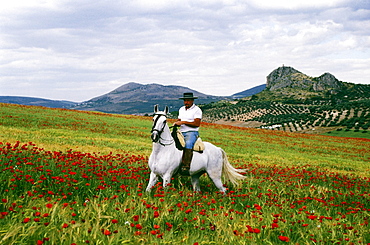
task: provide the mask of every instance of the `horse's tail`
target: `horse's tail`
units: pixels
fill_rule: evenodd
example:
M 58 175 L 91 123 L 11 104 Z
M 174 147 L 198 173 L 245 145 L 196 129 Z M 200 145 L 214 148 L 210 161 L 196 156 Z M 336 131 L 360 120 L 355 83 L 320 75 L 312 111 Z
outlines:
M 222 149 L 221 149 L 223 161 L 223 165 L 222 172 L 223 176 L 228 180 L 235 186 L 238 185 L 238 181 L 242 180 L 246 178 L 247 177 L 243 175 L 240 173 L 244 173 L 247 171 L 243 169 L 236 169 L 232 166 L 228 160 L 228 158 L 225 151 Z

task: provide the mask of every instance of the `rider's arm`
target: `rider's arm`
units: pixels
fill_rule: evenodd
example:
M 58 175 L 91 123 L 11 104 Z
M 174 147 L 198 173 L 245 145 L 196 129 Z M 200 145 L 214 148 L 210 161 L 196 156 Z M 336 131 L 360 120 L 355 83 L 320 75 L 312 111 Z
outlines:
M 199 118 L 195 118 L 193 122 L 183 121 L 182 122 L 179 118 L 178 121 L 177 121 L 173 124 L 179 126 L 183 124 L 184 124 L 190 127 L 195 127 L 193 128 L 199 127 L 201 123 L 201 119 Z

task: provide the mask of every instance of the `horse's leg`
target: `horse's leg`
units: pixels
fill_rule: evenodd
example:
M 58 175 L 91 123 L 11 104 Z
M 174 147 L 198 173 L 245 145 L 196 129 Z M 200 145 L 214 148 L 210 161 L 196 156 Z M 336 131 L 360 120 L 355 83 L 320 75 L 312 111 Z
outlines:
M 194 175 L 191 176 L 191 180 L 193 188 L 193 191 L 198 192 L 200 192 L 200 187 L 199 180 L 200 176 L 205 172 L 201 172 L 199 173 L 198 173 Z
M 158 176 L 152 172 L 150 173 L 150 177 L 148 185 L 146 189 L 146 191 L 150 191 L 151 189 L 156 183 L 158 179 Z
M 217 179 L 211 178 L 216 187 L 217 187 L 221 192 L 226 193 L 226 189 L 223 185 L 223 183 L 222 183 L 220 178 Z
M 215 185 L 221 192 L 226 193 L 226 189 L 223 185 L 222 181 L 221 180 L 221 170 L 219 171 L 211 171 L 207 172 L 208 174 L 208 175 Z
M 165 189 L 170 182 L 171 182 L 172 174 L 171 174 L 167 172 L 167 173 L 164 174 L 162 180 L 163 178 L 163 186 Z

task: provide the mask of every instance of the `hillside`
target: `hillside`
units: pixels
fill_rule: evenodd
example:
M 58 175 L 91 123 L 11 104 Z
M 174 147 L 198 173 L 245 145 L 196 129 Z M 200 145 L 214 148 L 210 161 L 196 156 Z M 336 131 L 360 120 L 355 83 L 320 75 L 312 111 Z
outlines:
M 39 98 L 30 97 L 14 96 L 0 96 L 0 103 L 5 103 L 18 104 L 25 105 L 42 106 L 52 108 L 70 108 L 76 105 L 78 103 L 75 103 L 77 102 L 52 100 Z
M 169 106 L 171 111 L 176 111 L 184 104 L 179 98 L 185 92 L 193 92 L 194 95 L 198 97 L 197 102 L 205 104 L 218 101 L 225 98 L 222 97 L 207 95 L 183 86 L 174 86 L 172 85 L 168 86 L 157 84 L 151 84 L 145 85 L 137 83 L 128 83 L 106 94 L 102 95 L 80 104 L 72 108 L 73 109 L 95 111 L 99 111 L 108 113 L 127 114 L 134 114 L 143 115 L 152 113 L 153 106 L 156 104 Z
M 64 152 L 70 152 L 72 148 L 80 152 L 113 155 L 117 153 L 122 154 L 132 154 L 148 156 L 151 152 L 152 142 L 150 138 L 150 130 L 153 118 L 148 117 L 129 115 L 107 114 L 98 112 L 78 111 L 63 109 L 53 109 L 42 107 L 5 104 L 0 104 L 0 143 L 32 142 L 49 151 Z M 368 160 L 369 151 L 365 152 L 370 142 L 369 140 L 335 138 L 317 135 L 305 135 L 250 128 L 232 127 L 223 125 L 204 123 L 202 127 L 202 139 L 225 149 L 232 162 L 243 164 L 256 163 L 271 166 L 277 165 L 288 166 L 318 166 L 334 171 L 351 172 L 355 170 L 361 175 L 369 175 L 368 171 L 369 166 L 362 163 Z M 354 152 L 363 152 L 363 154 L 353 158 Z M 338 162 L 346 163 L 339 167 Z M 171 126 L 171 120 L 167 123 Z
M 148 158 L 153 146 L 150 136 L 150 129 L 153 122 L 151 117 L 112 114 L 9 104 L 0 104 L 0 190 L 1 194 L 0 237 L 1 244 L 213 244 L 339 244 L 366 244 L 370 239 L 369 227 L 370 151 L 370 140 L 310 135 L 204 123 L 201 130 L 202 139 L 224 149 L 231 164 L 236 168 L 245 169 L 245 178 L 234 187 L 222 178 L 228 193 L 221 193 L 205 174 L 199 180 L 202 192 L 194 193 L 190 177 L 176 175 L 171 178 L 171 183 L 164 187 L 161 179 L 149 192 L 145 191 L 151 171 L 148 166 Z M 159 151 L 176 147 L 167 145 L 154 148 Z M 160 155 L 155 158 L 160 165 Z
M 289 102 L 292 104 L 310 104 L 315 103 L 326 104 L 330 103 L 332 104 L 352 101 L 357 100 L 370 99 L 370 85 L 349 83 L 340 81 L 333 75 L 327 72 L 318 77 L 311 77 L 291 67 L 282 66 L 276 69 L 269 74 L 266 79 L 266 89 L 254 96 L 253 99 L 258 100 L 279 102 L 280 101 Z
M 204 116 L 204 121 L 240 126 L 255 127 L 294 132 L 314 133 L 319 132 L 321 133 L 333 130 L 350 130 L 359 131 L 366 133 L 370 125 L 370 85 L 356 84 L 338 81 L 333 75 L 326 73 L 318 77 L 310 77 L 290 67 L 280 67 L 272 72 L 267 76 L 266 87 L 263 91 L 255 95 L 238 100 L 233 103 L 225 102 L 215 103 L 203 106 Z

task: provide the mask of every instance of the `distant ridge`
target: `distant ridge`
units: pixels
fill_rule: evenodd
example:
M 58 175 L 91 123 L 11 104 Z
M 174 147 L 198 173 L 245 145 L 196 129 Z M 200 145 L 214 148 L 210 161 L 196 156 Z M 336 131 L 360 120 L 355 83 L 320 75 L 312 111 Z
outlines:
M 42 106 L 52 108 L 70 108 L 78 104 L 79 103 L 69 101 L 65 101 L 53 100 L 38 98 L 31 97 L 11 96 L 0 96 L 0 103 L 21 104 L 21 105 Z
M 84 110 L 94 110 L 108 113 L 129 114 L 143 115 L 152 113 L 154 105 L 158 104 L 160 107 L 169 106 L 171 111 L 176 111 L 184 104 L 179 98 L 186 92 L 191 92 L 199 98 L 196 101 L 197 104 L 205 104 L 218 101 L 229 97 L 223 97 L 208 95 L 199 92 L 190 88 L 181 86 L 169 85 L 168 86 L 157 84 L 141 84 L 132 82 L 123 85 L 106 94 L 99 96 L 75 106 L 73 109 Z
M 262 91 L 266 88 L 266 84 L 261 84 L 263 85 L 256 86 L 250 89 L 234 94 L 231 97 L 234 99 L 238 99 L 254 95 L 261 92 Z
M 207 95 L 191 89 L 187 87 L 170 85 L 150 84 L 143 84 L 135 83 L 131 82 L 123 85 L 106 94 L 99 96 L 87 101 L 87 103 L 91 102 L 102 101 L 102 100 L 111 102 L 112 103 L 126 102 L 156 100 L 156 99 L 169 100 L 178 99 L 185 92 L 193 92 L 193 94 L 201 99 L 205 99 L 217 97 L 218 96 Z

